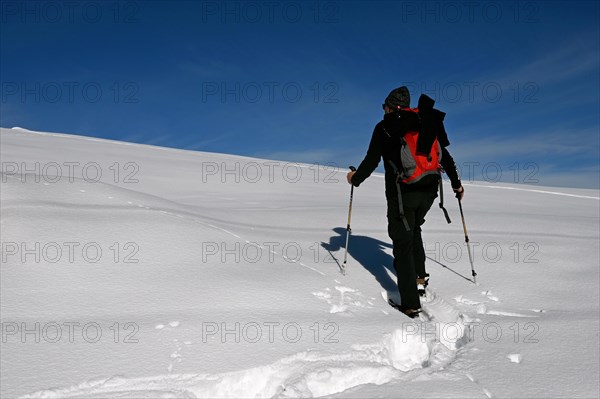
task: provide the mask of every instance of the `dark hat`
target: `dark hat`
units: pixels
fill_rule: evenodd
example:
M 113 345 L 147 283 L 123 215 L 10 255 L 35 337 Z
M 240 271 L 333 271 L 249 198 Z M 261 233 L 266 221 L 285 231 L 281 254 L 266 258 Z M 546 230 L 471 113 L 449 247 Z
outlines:
M 410 94 L 408 89 L 406 86 L 402 86 L 391 91 L 385 100 L 385 105 L 392 109 L 405 108 L 410 107 Z

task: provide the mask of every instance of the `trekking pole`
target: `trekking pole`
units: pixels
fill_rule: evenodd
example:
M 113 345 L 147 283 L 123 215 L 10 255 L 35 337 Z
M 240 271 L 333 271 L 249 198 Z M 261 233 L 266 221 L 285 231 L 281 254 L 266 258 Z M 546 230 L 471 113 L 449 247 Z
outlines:
M 348 247 L 349 241 L 349 237 L 351 230 L 350 226 L 351 220 L 352 205 L 354 184 L 351 184 L 350 200 L 349 205 L 349 209 L 347 226 L 346 231 L 347 233 L 346 237 L 345 250 L 344 260 L 341 269 L 342 274 L 345 275 L 345 269 L 347 262 Z M 351 171 L 356 171 L 356 168 L 353 166 L 349 167 Z
M 474 269 L 473 260 L 471 253 L 466 225 L 461 201 L 459 197 L 459 194 L 457 192 L 457 197 L 459 205 L 460 212 L 465 236 L 465 241 L 467 245 L 469 257 L 472 273 L 473 279 L 473 283 L 477 284 L 476 283 L 476 278 L 477 274 Z

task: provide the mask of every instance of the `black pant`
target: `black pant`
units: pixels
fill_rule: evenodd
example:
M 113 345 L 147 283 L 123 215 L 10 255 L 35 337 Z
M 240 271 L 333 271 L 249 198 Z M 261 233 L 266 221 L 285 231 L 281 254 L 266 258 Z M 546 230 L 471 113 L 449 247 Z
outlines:
M 411 191 L 402 193 L 402 197 L 404 213 L 411 231 L 407 231 L 400 217 L 397 197 L 388 196 L 387 203 L 388 233 L 393 242 L 394 267 L 396 271 L 398 287 L 401 299 L 401 306 L 409 308 L 420 308 L 420 300 L 416 283 L 417 276 L 424 277 L 425 273 L 425 253 L 421 233 L 421 226 L 425 221 L 425 216 L 431 207 L 437 195 L 437 185 L 422 191 Z

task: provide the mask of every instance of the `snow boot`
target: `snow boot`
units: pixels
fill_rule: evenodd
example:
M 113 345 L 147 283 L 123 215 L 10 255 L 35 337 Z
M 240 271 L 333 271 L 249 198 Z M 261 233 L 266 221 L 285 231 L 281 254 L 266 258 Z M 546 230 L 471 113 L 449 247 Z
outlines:
M 388 299 L 388 303 L 393 307 L 401 312 L 408 317 L 412 319 L 416 318 L 420 314 L 422 310 L 420 308 L 418 309 L 408 308 L 400 305 L 391 299 Z
M 423 297 L 426 295 L 426 287 L 428 286 L 429 278 L 429 274 L 425 272 L 425 275 L 421 277 L 422 276 L 418 276 L 416 280 L 417 285 L 417 289 L 420 296 Z

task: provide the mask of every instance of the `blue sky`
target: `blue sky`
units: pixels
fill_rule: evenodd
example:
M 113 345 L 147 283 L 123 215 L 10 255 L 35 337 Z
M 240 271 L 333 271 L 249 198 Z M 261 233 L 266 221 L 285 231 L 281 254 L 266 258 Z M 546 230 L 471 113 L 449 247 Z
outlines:
M 203 151 L 228 153 L 289 161 L 339 165 L 340 169 L 362 161 L 374 126 L 382 117 L 381 103 L 390 90 L 404 84 L 411 89 L 414 107 L 421 92 L 430 95 L 447 114 L 446 123 L 452 145 L 450 149 L 466 179 L 591 188 L 600 187 L 600 7 L 597 1 L 572 2 L 532 1 L 507 2 L 417 1 L 131 1 L 31 2 L 1 1 L 0 36 L 1 126 L 60 132 Z

